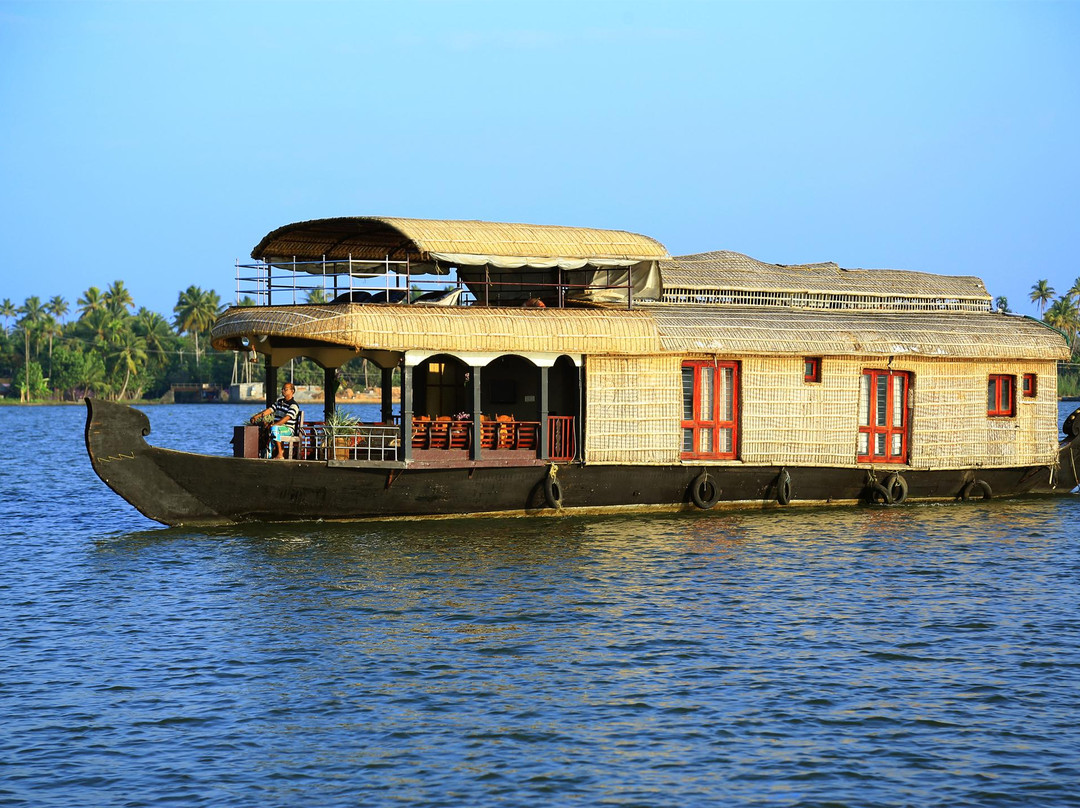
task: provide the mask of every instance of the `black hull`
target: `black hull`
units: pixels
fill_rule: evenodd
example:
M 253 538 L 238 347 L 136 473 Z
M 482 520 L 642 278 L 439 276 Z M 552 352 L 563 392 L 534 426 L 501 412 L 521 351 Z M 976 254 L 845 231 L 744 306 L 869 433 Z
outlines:
M 692 497 L 702 466 L 650 466 L 562 465 L 556 470 L 564 510 L 553 509 L 547 466 L 421 468 L 329 465 L 323 462 L 265 460 L 201 455 L 151 447 L 143 438 L 151 431 L 147 415 L 123 405 L 87 399 L 86 447 L 96 473 L 113 490 L 149 518 L 170 525 L 218 524 L 251 521 L 296 521 L 453 516 L 473 514 L 519 515 L 618 509 L 672 510 L 697 508 Z M 974 479 L 985 482 L 994 496 L 1067 493 L 1077 486 L 1074 440 L 1062 446 L 1057 470 L 1048 466 L 931 471 L 901 470 L 908 487 L 907 500 L 957 500 Z M 863 468 L 789 468 L 791 504 L 836 504 L 866 501 L 872 490 L 871 472 Z M 777 504 L 781 467 L 714 466 L 707 472 L 718 488 L 718 506 L 762 507 Z M 874 471 L 880 483 L 891 470 L 879 468 Z M 983 496 L 983 489 L 968 490 L 969 495 Z

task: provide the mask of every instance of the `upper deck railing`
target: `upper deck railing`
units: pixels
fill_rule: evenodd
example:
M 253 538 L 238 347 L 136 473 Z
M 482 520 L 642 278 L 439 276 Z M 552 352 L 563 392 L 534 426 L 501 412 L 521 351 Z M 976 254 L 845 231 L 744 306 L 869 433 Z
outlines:
M 386 260 L 380 261 L 343 259 L 310 261 L 235 263 L 235 302 L 239 305 L 246 299 L 256 305 L 294 305 L 314 302 L 413 303 L 434 303 L 444 305 L 517 305 L 556 306 L 561 307 L 576 296 L 612 289 L 625 297 L 628 306 L 633 304 L 632 274 L 627 271 L 627 282 L 616 284 L 573 284 L 560 272 L 554 282 L 547 283 L 534 279 L 496 279 L 485 276 L 483 280 L 470 279 L 468 286 L 454 273 L 443 276 L 412 274 L 409 261 Z M 514 301 L 509 303 L 496 302 L 508 297 Z

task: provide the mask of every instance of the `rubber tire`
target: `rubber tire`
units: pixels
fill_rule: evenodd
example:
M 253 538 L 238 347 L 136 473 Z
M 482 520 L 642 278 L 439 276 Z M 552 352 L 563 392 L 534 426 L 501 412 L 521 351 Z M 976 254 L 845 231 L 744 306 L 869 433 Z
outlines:
M 962 490 L 960 496 L 963 501 L 969 501 L 976 490 L 981 491 L 981 498 L 984 500 L 989 500 L 993 498 L 993 493 L 989 484 L 982 480 L 976 479 L 967 483 Z
M 1071 413 L 1065 420 L 1062 427 L 1063 434 L 1068 438 L 1073 439 L 1080 436 L 1080 407 Z
M 889 493 L 892 499 L 892 504 L 900 504 L 907 500 L 909 488 L 907 481 L 898 473 L 893 473 L 888 476 L 884 482 L 884 486 Z M 899 488 L 899 494 L 895 493 Z
M 563 506 L 563 498 L 561 485 L 555 477 L 549 475 L 545 478 L 544 485 L 544 493 L 545 499 L 549 507 L 557 510 L 561 510 Z
M 892 495 L 889 490 L 883 485 L 879 483 L 873 483 L 868 489 L 868 500 L 870 504 L 882 504 L 890 507 L 893 503 Z
M 779 505 L 784 506 L 788 505 L 791 500 L 791 481 L 790 476 L 786 469 L 782 469 L 777 479 L 777 501 Z
M 710 479 L 707 472 L 702 472 L 691 484 L 690 492 L 692 500 L 697 507 L 703 510 L 710 510 L 717 504 L 720 494 L 720 489 L 714 481 Z

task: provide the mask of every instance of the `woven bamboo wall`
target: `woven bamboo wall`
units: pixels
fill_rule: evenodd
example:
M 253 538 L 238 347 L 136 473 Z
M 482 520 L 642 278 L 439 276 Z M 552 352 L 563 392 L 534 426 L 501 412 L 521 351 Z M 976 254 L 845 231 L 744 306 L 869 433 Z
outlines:
M 1055 462 L 1057 442 L 1056 362 L 1052 361 L 1020 361 L 894 359 L 892 370 L 911 372 L 910 466 L 917 468 L 959 468 L 1050 464 Z M 741 461 L 746 464 L 855 467 L 860 379 L 864 368 L 888 368 L 887 359 L 824 357 L 820 383 L 805 383 L 803 357 L 746 357 L 741 363 Z M 590 357 L 587 361 L 586 461 L 596 463 L 664 464 L 681 462 L 681 357 L 635 357 Z M 987 418 L 987 381 L 990 373 L 1015 375 L 1017 385 L 1016 418 Z M 1037 372 L 1037 398 L 1027 399 L 1020 394 L 1022 374 Z
M 586 425 L 585 458 L 590 463 L 670 464 L 678 462 L 681 442 L 681 357 L 647 355 L 634 357 L 589 356 L 586 361 Z
M 892 370 L 912 372 L 909 465 L 918 468 L 988 467 L 1054 463 L 1058 436 L 1055 361 L 963 361 L 924 359 L 893 360 Z M 803 357 L 777 358 L 752 357 L 743 361 L 742 461 L 752 464 L 781 464 L 819 466 L 855 466 L 858 419 L 859 382 L 864 368 L 888 368 L 887 361 L 864 358 L 823 358 L 821 383 L 803 382 Z M 1016 416 L 1012 418 L 987 418 L 987 381 L 990 373 L 1015 375 L 1017 386 Z M 1024 399 L 1019 393 L 1023 373 L 1038 373 L 1037 397 Z
M 969 466 L 1003 466 L 1049 464 L 1055 462 L 1058 435 L 1056 362 L 934 362 L 929 360 L 917 363 L 913 390 L 914 410 L 912 422 L 911 463 L 914 467 Z M 990 372 L 1014 375 L 1017 381 L 1016 416 L 1012 418 L 987 418 L 987 383 Z M 1020 391 L 1022 375 L 1031 372 L 1038 373 L 1036 398 L 1024 398 Z
M 855 457 L 860 379 L 864 360 L 830 357 L 823 358 L 821 383 L 805 383 L 804 378 L 804 358 L 797 357 L 749 357 L 742 362 L 742 458 L 746 463 L 760 464 L 826 466 L 852 466 Z

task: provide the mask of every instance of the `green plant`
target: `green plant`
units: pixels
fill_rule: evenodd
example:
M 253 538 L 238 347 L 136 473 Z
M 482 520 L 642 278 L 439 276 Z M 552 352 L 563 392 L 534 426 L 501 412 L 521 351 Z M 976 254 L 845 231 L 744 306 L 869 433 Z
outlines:
M 338 437 L 345 437 L 354 434 L 356 428 L 362 424 L 361 419 L 349 412 L 339 408 L 333 411 L 325 420 L 324 426 L 327 437 L 331 440 Z

